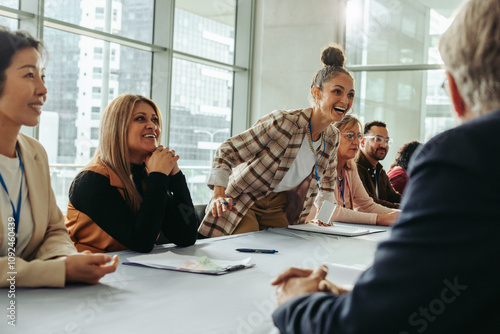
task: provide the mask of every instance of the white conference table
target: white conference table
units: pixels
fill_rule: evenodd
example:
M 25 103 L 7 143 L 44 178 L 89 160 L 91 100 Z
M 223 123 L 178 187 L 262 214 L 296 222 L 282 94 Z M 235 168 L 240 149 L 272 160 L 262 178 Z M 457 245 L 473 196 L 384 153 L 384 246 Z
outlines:
M 116 273 L 105 276 L 98 285 L 70 285 L 63 289 L 18 289 L 16 296 L 17 316 L 16 327 L 8 326 L 6 316 L 0 317 L 0 333 L 41 333 L 45 334 L 100 333 L 182 333 L 210 333 L 223 334 L 278 333 L 273 325 L 271 315 L 276 306 L 275 288 L 269 284 L 272 279 L 290 266 L 312 268 L 323 263 L 333 263 L 367 268 L 372 262 L 377 243 L 390 237 L 388 228 L 376 226 L 385 232 L 356 237 L 342 237 L 284 229 L 276 229 L 233 236 L 200 240 L 192 247 L 182 248 L 166 245 L 156 246 L 154 252 L 172 251 L 184 255 L 207 256 L 214 259 L 239 260 L 250 256 L 255 267 L 218 276 L 187 273 L 119 264 Z M 235 248 L 262 248 L 279 250 L 277 254 L 238 253 Z M 132 251 L 118 252 L 121 263 L 128 258 L 140 254 Z M 6 298 L 0 298 L 0 304 L 4 304 Z M 7 305 L 0 305 L 5 313 Z

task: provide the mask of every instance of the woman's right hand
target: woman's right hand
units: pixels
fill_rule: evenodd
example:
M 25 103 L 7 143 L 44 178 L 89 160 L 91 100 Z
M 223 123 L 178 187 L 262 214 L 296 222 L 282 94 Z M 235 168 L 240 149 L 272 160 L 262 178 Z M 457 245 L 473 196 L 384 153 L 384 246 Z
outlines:
M 234 209 L 233 208 L 233 199 L 231 198 L 225 197 L 225 188 L 221 186 L 214 186 L 214 192 L 212 200 L 212 206 L 211 211 L 213 216 L 216 217 L 221 217 L 226 211 Z
M 399 210 L 386 214 L 379 214 L 377 215 L 376 224 L 378 225 L 389 226 L 396 222 L 400 210 Z
M 163 148 L 160 144 L 155 151 L 153 151 L 151 155 L 146 158 L 145 162 L 149 172 L 159 172 L 165 174 L 169 176 L 172 171 L 177 165 L 177 160 L 179 160 L 179 156 L 175 155 L 175 151 L 171 150 L 167 147 Z
M 97 284 L 102 277 L 107 274 L 115 271 L 118 265 L 118 256 L 116 255 L 112 256 L 105 254 L 92 254 L 86 250 L 85 252 L 71 255 L 64 259 L 65 263 L 66 279 L 67 283 L 75 282 L 91 284 Z

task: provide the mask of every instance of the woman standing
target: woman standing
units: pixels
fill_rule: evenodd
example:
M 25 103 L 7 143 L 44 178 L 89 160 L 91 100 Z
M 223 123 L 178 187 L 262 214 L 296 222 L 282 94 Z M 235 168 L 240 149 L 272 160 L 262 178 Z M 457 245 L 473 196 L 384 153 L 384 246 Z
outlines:
M 115 271 L 118 264 L 118 258 L 103 254 L 78 254 L 69 237 L 64 224 L 64 218 L 58 207 L 51 187 L 47 154 L 39 142 L 19 132 L 22 126 L 36 126 L 39 122 L 42 107 L 46 99 L 47 90 L 44 83 L 44 69 L 41 57 L 42 44 L 24 31 L 11 32 L 7 29 L 0 27 L 0 200 L 0 287 L 7 287 L 14 271 L 15 286 L 20 287 L 62 287 L 69 282 L 97 283 L 102 276 Z
M 315 198 L 320 205 L 325 198 L 333 202 L 335 182 L 336 152 L 339 139 L 337 130 L 331 124 L 342 119 L 352 106 L 355 92 L 353 76 L 344 68 L 345 56 L 338 45 L 330 45 L 322 52 L 321 59 L 325 66 L 314 75 L 311 86 L 311 107 L 292 111 L 278 110 L 263 117 L 250 129 L 229 139 L 220 146 L 213 161 L 208 186 L 214 190 L 213 197 L 199 231 L 203 235 L 211 237 L 255 231 L 272 227 L 280 227 L 305 222 Z
M 140 252 L 150 252 L 155 244 L 159 242 L 160 233 L 170 241 L 180 246 L 189 246 L 196 242 L 198 221 L 184 176 L 177 164 L 179 157 L 174 151 L 157 144 L 159 142 L 162 124 L 161 114 L 153 101 L 141 95 L 123 94 L 113 100 L 107 107 L 102 116 L 99 137 L 99 146 L 92 161 L 77 175 L 70 188 L 66 225 L 70 232 L 70 236 L 78 250 L 88 250 L 94 252 L 109 252 L 129 249 Z

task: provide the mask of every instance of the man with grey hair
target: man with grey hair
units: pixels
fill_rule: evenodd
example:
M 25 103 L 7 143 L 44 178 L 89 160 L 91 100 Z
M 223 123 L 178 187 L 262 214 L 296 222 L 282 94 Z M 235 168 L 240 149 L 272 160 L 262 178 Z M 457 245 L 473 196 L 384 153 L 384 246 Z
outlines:
M 500 165 L 500 155 L 495 153 L 494 147 L 500 125 L 500 26 L 500 0 L 470 0 L 462 8 L 449 28 L 442 36 L 439 47 L 446 69 L 450 95 L 456 115 L 463 121 L 462 125 L 434 137 L 418 152 L 410 168 L 411 178 L 401 205 L 402 211 L 389 239 L 379 245 L 373 266 L 363 273 L 351 292 L 336 289 L 335 285 L 326 279 L 326 267 L 319 267 L 314 270 L 291 268 L 276 278 L 273 284 L 278 286 L 277 292 L 279 307 L 273 314 L 274 322 L 282 333 L 496 333 L 500 330 L 500 265 L 500 229 L 498 207 L 500 200 L 500 177 L 490 168 Z

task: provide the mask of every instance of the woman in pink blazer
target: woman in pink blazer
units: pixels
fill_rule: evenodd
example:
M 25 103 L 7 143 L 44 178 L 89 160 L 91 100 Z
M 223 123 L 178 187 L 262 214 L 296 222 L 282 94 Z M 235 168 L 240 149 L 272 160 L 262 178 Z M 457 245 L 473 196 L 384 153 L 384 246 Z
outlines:
M 367 224 L 390 225 L 396 221 L 399 210 L 391 209 L 376 203 L 373 200 L 367 193 L 359 177 L 356 166 L 352 159 L 355 157 L 359 149 L 359 143 L 362 138 L 361 125 L 359 120 L 354 115 L 347 115 L 340 121 L 333 124 L 340 132 L 340 141 L 337 153 L 337 174 L 335 192 L 335 201 L 336 206 L 331 218 L 332 222 L 358 223 Z

